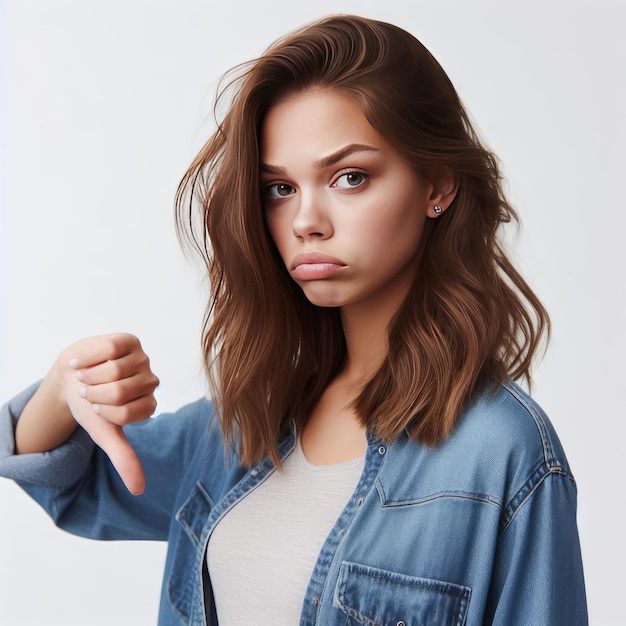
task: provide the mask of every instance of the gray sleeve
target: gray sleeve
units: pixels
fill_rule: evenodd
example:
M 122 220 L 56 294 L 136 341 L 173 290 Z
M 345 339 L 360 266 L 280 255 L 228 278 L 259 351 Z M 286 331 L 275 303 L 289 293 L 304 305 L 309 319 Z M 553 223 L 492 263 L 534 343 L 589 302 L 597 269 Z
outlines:
M 94 445 L 88 434 L 80 426 L 65 444 L 49 452 L 15 455 L 15 426 L 23 409 L 34 394 L 40 383 L 36 383 L 27 388 L 0 408 L 0 476 L 30 484 L 59 489 L 65 489 L 74 484 L 87 471 L 93 451 Z

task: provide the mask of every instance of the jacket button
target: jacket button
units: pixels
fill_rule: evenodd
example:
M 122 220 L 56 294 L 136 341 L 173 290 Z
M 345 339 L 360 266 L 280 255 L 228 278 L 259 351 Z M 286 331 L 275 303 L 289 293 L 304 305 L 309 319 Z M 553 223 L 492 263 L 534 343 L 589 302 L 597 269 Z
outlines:
M 379 454 L 383 455 L 384 453 L 385 455 L 386 450 L 385 446 L 383 446 L 381 445 L 378 450 Z
M 401 620 L 397 622 L 396 626 L 405 626 L 405 622 Z

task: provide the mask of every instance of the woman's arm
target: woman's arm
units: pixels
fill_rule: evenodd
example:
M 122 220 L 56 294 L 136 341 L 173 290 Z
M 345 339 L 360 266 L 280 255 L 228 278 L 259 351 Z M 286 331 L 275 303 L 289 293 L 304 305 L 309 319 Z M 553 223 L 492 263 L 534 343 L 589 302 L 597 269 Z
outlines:
M 67 441 L 77 427 L 77 423 L 63 397 L 62 390 L 62 380 L 57 362 L 41 383 L 39 388 L 26 406 L 16 427 L 15 436 L 16 454 L 23 454 L 48 451 L 58 447 Z
M 499 539 L 485 623 L 491 626 L 509 626 L 514 625 L 587 626 L 588 622 L 584 577 L 576 521 L 576 489 L 572 477 L 558 471 L 546 475 L 539 482 L 531 481 L 521 491 L 514 505 L 509 507 L 510 522 Z
M 107 456 L 91 439 L 88 433 L 79 425 L 67 442 L 48 452 L 16 455 L 14 433 L 25 408 L 39 384 L 31 386 L 0 407 L 0 476 L 14 480 L 46 511 L 57 525 L 72 534 L 95 539 L 167 540 L 173 517 L 200 476 L 200 471 L 194 463 L 194 458 L 201 465 L 206 459 L 214 458 L 215 467 L 220 468 L 224 461 L 224 450 L 217 422 L 212 428 L 213 407 L 205 397 L 172 413 L 166 413 L 124 427 L 124 434 L 138 457 L 146 477 L 146 490 L 137 498 L 129 492 Z
M 49 451 L 63 444 L 80 424 L 98 446 L 106 453 L 130 492 L 136 495 L 142 493 L 145 487 L 145 479 L 139 459 L 123 433 L 122 426 L 147 419 L 155 409 L 154 391 L 159 382 L 150 369 L 149 360 L 137 338 L 128 334 L 115 334 L 89 338 L 73 344 L 61 354 L 35 394 L 24 408 L 15 429 L 15 447 L 18 454 Z

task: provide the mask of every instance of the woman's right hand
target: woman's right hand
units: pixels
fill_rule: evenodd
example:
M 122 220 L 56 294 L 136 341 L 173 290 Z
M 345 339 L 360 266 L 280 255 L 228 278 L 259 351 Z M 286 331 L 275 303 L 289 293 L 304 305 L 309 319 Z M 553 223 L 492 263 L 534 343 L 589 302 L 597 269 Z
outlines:
M 83 339 L 64 350 L 21 415 L 16 428 L 16 447 L 18 453 L 37 452 L 53 449 L 68 439 L 78 423 L 86 430 L 93 440 L 107 455 L 130 492 L 138 496 L 145 489 L 145 479 L 139 459 L 125 437 L 122 426 L 150 418 L 156 406 L 154 391 L 160 382 L 150 369 L 149 360 L 136 336 L 120 333 Z

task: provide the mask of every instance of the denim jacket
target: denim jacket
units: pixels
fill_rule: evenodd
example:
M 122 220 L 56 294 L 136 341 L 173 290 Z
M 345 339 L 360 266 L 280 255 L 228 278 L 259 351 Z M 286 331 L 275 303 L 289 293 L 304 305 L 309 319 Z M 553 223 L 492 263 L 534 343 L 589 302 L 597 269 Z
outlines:
M 584 582 L 576 521 L 576 486 L 558 439 L 543 411 L 514 383 L 506 383 L 493 394 L 485 393 L 465 411 L 452 435 L 437 448 L 428 448 L 404 436 L 388 444 L 369 435 L 363 473 L 357 486 L 322 547 L 306 590 L 300 621 L 301 626 L 464 626 L 584 626 L 587 622 Z M 234 450 L 227 450 L 207 399 L 124 429 L 139 456 L 147 477 L 146 491 L 139 497 L 130 496 L 106 457 L 80 428 L 66 444 L 48 453 L 14 456 L 14 424 L 34 390 L 33 386 L 2 407 L 0 418 L 0 474 L 14 479 L 41 504 L 59 526 L 78 535 L 100 539 L 156 539 L 169 541 L 158 623 L 162 626 L 218 624 L 206 562 L 207 541 L 218 520 L 276 469 L 268 459 L 249 469 L 241 465 Z M 294 450 L 295 429 L 279 444 L 282 459 Z

